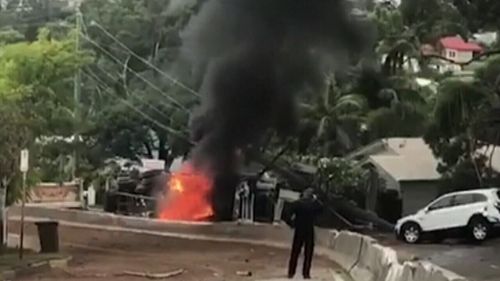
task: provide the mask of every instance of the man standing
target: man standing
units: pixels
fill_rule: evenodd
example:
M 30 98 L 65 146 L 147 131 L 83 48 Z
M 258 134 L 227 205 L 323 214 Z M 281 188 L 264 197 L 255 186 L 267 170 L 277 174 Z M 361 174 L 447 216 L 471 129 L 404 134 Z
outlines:
M 294 228 L 295 230 L 288 271 L 288 278 L 293 278 L 296 272 L 298 258 L 303 246 L 304 248 L 304 254 L 303 275 L 304 279 L 310 279 L 310 271 L 314 250 L 314 239 L 315 241 L 314 225 L 315 219 L 322 209 L 321 204 L 317 201 L 313 188 L 307 188 L 302 194 L 300 199 L 292 203 L 290 216 L 287 222 L 290 226 Z

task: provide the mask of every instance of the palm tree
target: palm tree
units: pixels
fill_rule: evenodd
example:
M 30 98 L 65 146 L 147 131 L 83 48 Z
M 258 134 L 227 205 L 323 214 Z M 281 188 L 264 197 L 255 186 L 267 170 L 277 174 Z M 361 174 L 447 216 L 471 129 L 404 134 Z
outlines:
M 382 106 L 377 107 L 368 112 L 365 120 L 368 132 L 371 140 L 390 137 L 411 137 L 422 136 L 425 132 L 429 121 L 433 98 L 434 94 L 430 88 L 420 86 L 416 82 L 413 76 L 406 75 L 401 76 L 394 76 L 385 80 L 384 83 L 385 87 L 379 90 L 376 95 L 381 101 L 385 101 Z
M 308 149 L 313 150 L 323 155 L 338 155 L 353 149 L 356 144 L 355 135 L 359 130 L 360 125 L 366 106 L 366 101 L 364 97 L 356 94 L 344 93 L 342 89 L 338 86 L 333 76 L 328 76 L 326 89 L 321 95 L 314 99 L 309 103 L 302 103 L 301 106 L 304 117 L 303 127 L 313 134 L 306 134 L 306 139 Z
M 372 16 L 377 24 L 379 35 L 379 40 L 376 49 L 377 56 L 384 58 L 382 63 L 384 74 L 390 76 L 402 71 L 405 64 L 411 65 L 413 59 L 419 59 L 419 49 L 420 43 L 416 37 L 414 29 L 404 24 L 404 19 L 400 10 L 396 7 L 386 3 L 381 3 L 376 6 Z

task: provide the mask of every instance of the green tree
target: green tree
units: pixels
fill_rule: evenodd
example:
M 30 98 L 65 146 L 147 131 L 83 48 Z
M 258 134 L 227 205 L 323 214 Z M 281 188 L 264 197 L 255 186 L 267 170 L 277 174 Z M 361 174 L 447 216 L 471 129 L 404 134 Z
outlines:
M 383 99 L 389 101 L 389 104 L 372 110 L 367 114 L 366 123 L 370 136 L 371 140 L 390 137 L 416 137 L 421 136 L 425 133 L 427 128 L 431 110 L 433 93 L 430 89 L 419 86 L 411 76 L 393 76 L 388 81 L 388 87 L 380 90 L 377 95 Z
M 317 174 L 315 175 L 314 186 L 319 188 L 323 196 L 327 196 L 323 199 L 329 200 L 335 198 L 343 198 L 352 201 L 359 206 L 364 204 L 364 198 L 363 194 L 364 182 L 366 178 L 366 173 L 356 162 L 346 160 L 342 158 L 332 158 L 310 155 L 299 157 L 301 162 L 311 165 L 317 168 Z
M 19 32 L 25 40 L 34 41 L 37 39 L 38 30 L 45 27 L 55 31 L 62 28 L 63 32 L 58 34 L 65 35 L 70 28 L 64 22 L 65 19 L 73 15 L 74 11 L 69 8 L 67 1 L 39 0 L 5 0 L 3 3 L 5 9 L 0 10 L 0 32 L 4 31 L 13 30 Z
M 435 43 L 440 37 L 459 34 L 468 39 L 469 32 L 466 26 L 466 22 L 457 8 L 451 0 L 422 0 L 418 1 L 408 0 L 402 0 L 399 8 L 401 11 L 405 25 L 414 30 L 414 31 L 420 42 L 427 43 Z
M 476 77 L 474 82 L 466 82 L 455 79 L 448 79 L 441 84 L 434 112 L 433 121 L 425 138 L 433 150 L 434 154 L 443 161 L 438 170 L 450 180 L 460 179 L 465 184 L 470 183 L 471 185 L 482 186 L 489 185 L 496 177 L 491 165 L 491 158 L 495 150 L 494 146 L 500 143 L 498 115 L 498 110 L 500 103 L 498 87 L 498 77 L 500 77 L 500 60 L 497 56 L 489 59 L 485 66 L 476 71 Z
M 493 0 L 476 0 L 472 1 L 468 0 L 454 0 L 453 2 L 462 15 L 465 19 L 468 27 L 472 32 L 476 32 L 484 30 L 491 30 L 496 31 L 500 30 L 500 21 L 498 15 L 500 12 L 500 2 Z
M 71 114 L 74 104 L 68 92 L 72 87 L 72 78 L 76 70 L 88 61 L 86 53 L 76 53 L 74 37 L 69 37 L 62 41 L 51 39 L 47 30 L 41 30 L 37 41 L 31 43 L 23 42 L 1 46 L 0 67 L 0 102 L 3 116 L 8 120 L 9 115 L 12 121 L 0 123 L 1 131 L 6 134 L 5 141 L 1 142 L 2 149 L 9 151 L 4 153 L 2 159 L 6 164 L 0 168 L 6 183 L 10 182 L 9 178 L 13 178 L 16 174 L 13 169 L 19 155 L 20 148 L 31 148 L 37 139 L 45 135 L 54 135 L 71 136 L 76 125 Z
M 194 8 L 192 5 L 182 5 L 174 10 L 168 1 L 139 1 L 123 0 L 114 2 L 90 0 L 85 2 L 81 7 L 85 23 L 83 39 L 88 49 L 92 49 L 96 55 L 96 62 L 84 71 L 86 97 L 85 106 L 94 108 L 90 117 L 91 125 L 85 134 L 88 138 L 96 141 L 103 154 L 111 157 L 116 155 L 133 159 L 144 157 L 157 157 L 169 162 L 176 156 L 187 152 L 190 145 L 187 139 L 188 134 L 186 129 L 190 116 L 190 111 L 198 101 L 196 94 L 186 89 L 185 84 L 192 86 L 191 76 L 179 60 L 181 43 L 180 34 Z M 181 86 L 170 78 L 183 77 Z
M 378 34 L 378 43 L 376 49 L 376 54 L 380 57 L 385 57 L 382 62 L 384 74 L 389 76 L 404 72 L 404 66 L 412 63 L 412 59 L 419 59 L 420 52 L 419 51 L 420 41 L 416 34 L 415 30 L 405 24 L 403 16 L 400 10 L 393 6 L 385 3 L 378 4 L 372 14 L 373 20 L 377 26 Z
M 366 109 L 366 101 L 363 96 L 347 93 L 339 87 L 334 77 L 332 76 L 327 78 L 326 87 L 322 94 L 312 98 L 311 103 L 302 103 L 302 112 L 304 119 L 303 125 L 305 130 L 309 129 L 312 133 L 301 136 L 306 137 L 307 149 L 308 153 L 314 152 L 318 155 L 341 155 L 355 148 L 358 144 L 356 135 L 362 123 L 362 118 Z

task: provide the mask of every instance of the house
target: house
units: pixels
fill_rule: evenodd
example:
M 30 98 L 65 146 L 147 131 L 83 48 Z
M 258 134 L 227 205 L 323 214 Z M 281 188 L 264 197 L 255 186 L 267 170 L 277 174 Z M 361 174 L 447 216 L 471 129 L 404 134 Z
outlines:
M 379 213 L 379 215 L 389 220 L 414 213 L 442 194 L 441 183 L 442 178 L 437 169 L 439 163 L 429 147 L 422 138 L 390 138 L 376 141 L 348 155 L 348 159 L 361 161 L 362 165 L 368 169 L 373 176 L 368 182 L 366 204 L 368 209 Z M 494 150 L 490 148 L 479 149 L 476 153 L 491 156 L 492 169 L 500 172 L 500 146 Z M 396 194 L 398 202 L 392 202 L 381 201 L 380 198 L 387 198 L 380 194 Z M 386 207 L 392 213 L 390 218 L 385 217 L 379 212 Z M 401 209 L 395 213 L 395 203 L 401 203 Z
M 376 174 L 381 181 L 371 181 L 368 195 L 367 201 L 372 203 L 368 204 L 375 212 L 377 204 L 376 201 L 380 192 L 391 192 L 396 193 L 401 201 L 401 214 L 396 215 L 406 215 L 414 212 L 435 198 L 440 194 L 440 182 L 441 176 L 437 171 L 438 162 L 423 139 L 419 138 L 391 138 L 377 141 L 348 156 L 349 158 L 361 160 L 364 166 L 367 167 Z
M 480 42 L 480 40 L 470 41 L 466 41 L 457 35 L 457 36 L 444 37 L 439 40 L 435 46 L 428 44 L 423 44 L 420 48 L 420 52 L 422 56 L 434 58 L 430 61 L 429 66 L 441 73 L 452 72 L 456 74 L 464 73 L 463 64 L 468 62 L 485 50 L 482 46 L 475 42 L 476 41 Z M 445 59 L 439 59 L 438 57 L 441 57 Z
M 438 49 L 441 55 L 446 58 L 454 62 L 459 63 L 465 63 L 471 60 L 475 56 L 483 52 L 483 48 L 479 45 L 477 43 L 464 41 L 460 36 L 455 36 L 451 37 L 445 37 L 440 39 L 438 45 Z
M 354 152 L 346 157 L 350 159 L 357 159 L 375 175 L 375 180 L 370 180 L 367 190 L 367 208 L 373 211 L 380 211 L 380 207 L 388 204 L 385 202 L 377 202 L 380 198 L 380 194 L 392 193 L 397 195 L 401 205 L 400 213 L 395 215 L 400 216 L 411 214 L 420 209 L 437 197 L 442 194 L 441 185 L 441 175 L 437 170 L 439 161 L 433 154 L 430 148 L 422 138 L 391 138 L 377 141 Z M 492 166 L 494 170 L 500 171 L 500 153 L 493 153 L 492 162 Z M 483 149 L 477 152 L 486 155 L 491 154 Z M 390 208 L 394 209 L 391 204 Z

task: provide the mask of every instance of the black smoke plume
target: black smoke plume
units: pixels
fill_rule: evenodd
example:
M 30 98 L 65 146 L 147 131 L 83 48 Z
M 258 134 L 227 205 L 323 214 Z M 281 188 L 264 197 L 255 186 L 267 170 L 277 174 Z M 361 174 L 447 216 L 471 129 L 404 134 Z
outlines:
M 324 74 L 334 66 L 344 65 L 347 57 L 346 51 L 360 51 L 361 44 L 356 26 L 350 17 L 350 11 L 343 0 L 205 0 L 197 15 L 193 17 L 182 35 L 184 44 L 183 49 L 184 55 L 192 61 L 196 71 L 202 75 L 202 85 L 199 91 L 203 98 L 202 104 L 191 123 L 192 139 L 198 144 L 193 152 L 193 161 L 216 175 L 233 173 L 237 166 L 237 151 L 258 143 L 269 129 L 274 129 L 283 134 L 293 133 L 297 119 L 296 112 L 296 99 L 298 94 L 318 91 L 324 87 Z
M 203 4 L 199 13 L 192 19 L 183 35 L 185 54 L 203 74 L 203 80 L 200 92 L 203 97 L 202 105 L 192 122 L 192 138 L 198 145 L 194 154 L 195 162 L 208 165 L 215 172 L 235 167 L 235 151 L 257 142 L 268 129 L 273 128 L 283 133 L 290 133 L 295 124 L 295 99 L 297 94 L 306 91 L 316 91 L 322 88 L 325 71 L 335 63 L 339 64 L 341 58 L 345 58 L 344 50 L 357 50 L 360 46 L 358 31 L 349 16 L 349 9 L 342 0 L 208 0 Z

